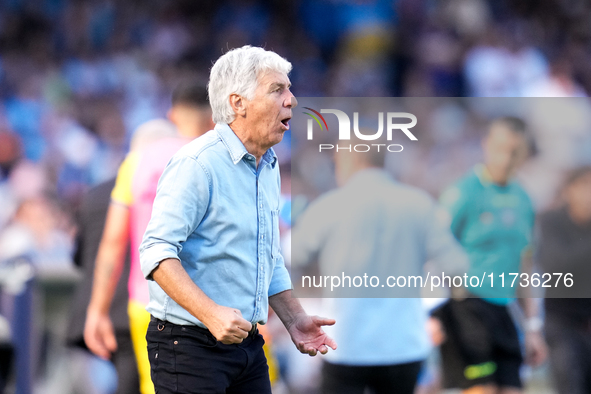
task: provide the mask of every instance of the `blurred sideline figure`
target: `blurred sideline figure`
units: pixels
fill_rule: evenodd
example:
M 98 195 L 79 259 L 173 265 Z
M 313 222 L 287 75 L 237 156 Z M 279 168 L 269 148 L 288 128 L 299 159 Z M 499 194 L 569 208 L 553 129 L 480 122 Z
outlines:
M 470 261 L 468 276 L 497 275 L 521 272 L 527 263 L 534 219 L 534 211 L 529 197 L 519 184 L 511 178 L 514 172 L 526 158 L 528 153 L 525 123 L 518 118 L 506 117 L 493 121 L 483 142 L 484 162 L 442 194 L 441 201 L 451 215 L 451 229 L 468 254 Z M 523 392 L 519 371 L 523 360 L 517 331 L 508 309 L 515 296 L 515 289 L 509 286 L 501 287 L 498 282 L 493 288 L 488 281 L 481 287 L 467 287 L 474 297 L 449 301 L 435 311 L 434 316 L 440 319 L 445 333 L 445 339 L 441 347 L 444 388 L 462 388 L 464 393 L 490 393 L 515 394 Z M 533 298 L 522 298 L 526 318 L 525 333 L 526 361 L 534 365 L 540 364 L 545 358 L 546 349 L 541 334 L 541 327 Z
M 82 271 L 82 280 L 78 285 L 74 294 L 67 340 L 72 349 L 70 356 L 72 361 L 70 365 L 71 383 L 75 392 L 93 393 L 101 391 L 92 384 L 92 379 L 89 374 L 81 371 L 85 367 L 94 374 L 97 370 L 92 365 L 88 353 L 84 354 L 76 349 L 87 349 L 84 340 L 84 325 L 87 308 L 92 288 L 94 265 L 104 226 L 112 190 L 115 184 L 115 178 L 100 184 L 89 191 L 82 201 L 77 220 L 78 230 L 76 251 L 74 257 L 74 262 Z M 113 296 L 113 304 L 110 310 L 110 314 L 117 343 L 117 349 L 112 355 L 111 359 L 116 369 L 118 378 L 117 393 L 124 394 L 139 394 L 139 380 L 127 314 L 128 303 L 127 278 L 118 283 Z M 122 275 L 129 275 L 130 255 L 127 249 Z
M 129 278 L 129 305 L 128 309 L 131 333 L 140 375 L 140 390 L 143 394 L 155 392 L 151 379 L 145 336 L 151 315 L 144 310 L 149 298 L 147 284 L 140 270 L 138 249 L 149 219 L 159 177 L 170 158 L 186 143 L 204 133 L 212 127 L 211 114 L 204 86 L 187 85 L 178 87 L 173 94 L 173 103 L 167 117 L 178 127 L 164 120 L 153 120 L 139 127 L 137 141 L 132 141 L 131 150 L 119 170 L 115 187 L 113 190 L 105 229 L 97 258 L 93 292 L 88 308 L 85 332 L 85 339 L 89 348 L 100 357 L 107 358 L 117 347 L 112 328 L 112 323 L 107 314 L 116 284 L 120 275 L 125 249 L 131 243 L 131 266 Z
M 311 262 L 318 255 L 319 273 L 338 272 L 353 276 L 355 271 L 366 272 L 368 276 L 399 272 L 422 276 L 426 261 L 432 259 L 443 267 L 446 274 L 463 273 L 467 267 L 467 257 L 444 222 L 438 220 L 436 204 L 428 194 L 418 189 L 396 182 L 383 168 L 386 152 L 339 152 L 334 155 L 336 177 L 339 188 L 320 197 L 305 211 L 295 225 L 292 235 L 292 266 L 298 268 Z M 325 314 L 334 315 L 339 324 L 325 329 L 339 344 L 339 351 L 327 353 L 322 372 L 322 392 L 334 394 L 356 393 L 363 394 L 368 387 L 378 394 L 413 394 L 422 363 L 431 351 L 426 328 L 427 316 L 420 298 L 325 298 Z
M 554 377 L 554 382 L 559 394 L 578 394 L 591 393 L 591 300 L 588 296 L 588 280 L 591 276 L 591 167 L 587 166 L 573 171 L 567 179 L 562 194 L 565 205 L 540 216 L 536 255 L 536 260 L 544 271 L 550 273 L 573 273 L 574 284 L 568 293 L 580 298 L 558 298 L 564 289 L 551 287 L 547 290 L 545 304 L 545 332 L 550 352 L 551 367 Z
M 113 331 L 113 323 L 108 314 L 124 264 L 125 256 L 130 245 L 130 222 L 129 205 L 132 197 L 123 192 L 133 176 L 134 165 L 139 159 L 141 151 L 152 143 L 169 136 L 173 136 L 177 133 L 174 125 L 164 119 L 156 119 L 140 125 L 133 135 L 129 153 L 121 166 L 112 191 L 104 229 L 96 258 L 91 296 L 87 309 L 87 313 L 84 331 L 84 339 L 89 349 L 98 356 L 108 360 L 118 347 L 117 341 Z M 133 309 L 132 303 L 134 299 L 133 270 L 130 265 L 128 281 L 128 318 L 134 350 L 137 356 L 137 348 L 134 342 L 134 328 L 137 322 L 130 313 Z M 140 388 L 142 383 L 140 358 L 137 357 L 137 363 L 140 373 Z M 130 255 L 132 262 L 134 257 L 132 243 Z
M 13 355 L 14 351 L 13 347 L 11 343 L 11 339 L 9 325 L 8 321 L 0 314 L 0 394 L 4 393 L 4 390 L 11 372 L 12 367 L 13 363 Z
M 10 184 L 13 173 L 24 161 L 22 157 L 22 145 L 20 137 L 12 131 L 0 129 L 0 199 L 3 203 L 0 207 L 0 231 L 4 228 L 16 209 L 18 201 L 18 196 L 15 196 L 15 192 Z
M 16 208 L 17 202 L 9 185 L 11 173 L 22 159 L 21 141 L 18 135 L 11 131 L 0 129 L 0 201 L 2 201 L 0 208 L 0 234 L 11 217 Z M 14 361 L 14 347 L 13 347 L 10 329 L 10 322 L 0 313 L 0 393 L 3 393 L 13 367 Z M 3 287 L 5 278 L 0 278 L 0 300 L 2 297 Z M 0 255 L 0 268 L 3 268 L 3 259 Z M 2 312 L 2 308 L 0 304 L 0 312 Z

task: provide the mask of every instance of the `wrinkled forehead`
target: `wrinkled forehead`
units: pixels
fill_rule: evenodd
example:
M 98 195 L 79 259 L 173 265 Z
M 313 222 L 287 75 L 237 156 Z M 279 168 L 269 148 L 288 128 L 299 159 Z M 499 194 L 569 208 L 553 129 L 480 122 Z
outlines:
M 273 84 L 284 85 L 288 87 L 291 86 L 290 80 L 286 73 L 281 72 L 273 70 L 266 70 L 258 74 L 257 78 L 257 82 L 258 86 L 262 86 L 266 87 Z

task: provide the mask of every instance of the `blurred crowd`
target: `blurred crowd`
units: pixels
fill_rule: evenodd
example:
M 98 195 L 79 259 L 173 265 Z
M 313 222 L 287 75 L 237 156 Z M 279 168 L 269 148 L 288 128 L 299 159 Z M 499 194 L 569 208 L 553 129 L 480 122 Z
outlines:
M 88 187 L 112 176 L 123 157 L 132 131 L 141 123 L 163 115 L 168 108 L 170 91 L 187 78 L 206 83 L 210 65 L 224 50 L 246 44 L 259 45 L 274 50 L 291 61 L 295 67 L 291 76 L 295 96 L 365 97 L 418 96 L 585 96 L 591 88 L 591 31 L 586 23 L 591 7 L 584 1 L 511 2 L 450 0 L 442 2 L 395 0 L 254 1 L 125 1 L 10 0 L 0 5 L 0 128 L 3 134 L 2 178 L 12 178 L 17 197 L 43 190 L 75 205 Z M 17 166 L 18 161 L 26 161 L 27 165 Z
M 293 63 L 291 79 L 296 97 L 586 97 L 591 91 L 591 4 L 582 0 L 561 1 L 428 0 L 226 0 L 180 1 L 132 0 L 120 2 L 106 0 L 11 0 L 0 2 L 0 263 L 26 254 L 34 266 L 59 269 L 71 265 L 76 229 L 73 218 L 85 193 L 92 187 L 114 177 L 128 149 L 132 133 L 141 123 L 166 116 L 173 88 L 188 81 L 206 83 L 212 62 L 229 49 L 247 44 L 262 46 L 278 53 Z M 402 179 L 435 195 L 479 159 L 479 142 L 486 122 L 499 113 L 480 113 L 476 106 L 447 102 L 429 107 L 429 125 L 422 127 L 422 144 L 389 168 Z M 586 101 L 577 101 L 577 108 L 539 102 L 530 106 L 529 121 L 535 131 L 537 154 L 522 170 L 527 191 L 531 192 L 538 211 L 552 206 L 553 195 L 567 170 L 590 162 L 591 142 Z M 289 195 L 291 175 L 298 184 L 320 185 L 306 191 L 314 196 L 328 189 L 324 179 L 300 179 L 323 175 L 292 164 L 290 137 L 277 148 L 284 171 L 284 191 Z M 572 120 L 564 129 L 562 123 L 553 123 L 552 111 L 560 111 Z M 298 166 L 312 165 L 310 161 L 298 160 Z

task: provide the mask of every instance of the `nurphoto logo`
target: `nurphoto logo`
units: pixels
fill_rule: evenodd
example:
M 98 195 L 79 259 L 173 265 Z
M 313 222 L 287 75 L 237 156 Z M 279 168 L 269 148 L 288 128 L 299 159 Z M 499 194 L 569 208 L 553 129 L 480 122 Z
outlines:
M 336 116 L 338 121 L 338 137 L 339 141 L 346 141 L 351 140 L 351 122 L 349 117 L 345 112 L 335 109 L 321 109 L 320 112 L 308 107 L 303 107 L 311 112 L 303 112 L 310 117 L 307 123 L 307 140 L 313 140 L 314 132 L 314 121 L 318 124 L 322 132 L 325 128 L 328 132 L 328 126 L 323 114 L 332 114 Z M 386 141 L 392 141 L 395 130 L 403 133 L 412 141 L 417 141 L 416 136 L 409 130 L 417 124 L 417 120 L 416 116 L 410 113 L 402 112 L 387 112 L 385 117 L 386 119 Z M 370 144 L 351 144 L 347 145 L 339 144 L 335 145 L 331 144 L 319 144 L 319 152 L 326 150 L 346 151 L 367 152 L 373 149 L 385 149 L 389 152 L 402 152 L 403 146 L 398 144 L 372 143 Z M 363 141 L 375 141 L 381 138 L 384 132 L 384 112 L 378 112 L 378 128 L 376 132 L 372 134 L 362 133 L 359 127 L 359 112 L 353 112 L 353 132 L 356 138 Z

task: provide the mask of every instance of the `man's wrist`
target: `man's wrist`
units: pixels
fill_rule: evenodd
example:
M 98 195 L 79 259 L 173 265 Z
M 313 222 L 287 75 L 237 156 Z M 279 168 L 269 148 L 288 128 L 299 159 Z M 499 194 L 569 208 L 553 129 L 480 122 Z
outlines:
M 306 312 L 305 311 L 301 311 L 293 314 L 287 319 L 283 322 L 288 332 L 290 331 L 291 327 L 293 327 L 298 320 L 303 317 L 307 317 L 308 316 Z
M 87 314 L 104 315 L 108 315 L 110 310 L 110 305 L 103 302 L 96 302 L 91 300 L 88 305 L 87 310 Z
M 270 297 L 269 300 L 271 306 L 288 331 L 300 318 L 302 316 L 307 316 L 298 299 L 292 297 L 291 289 L 276 294 Z
M 540 333 L 543 327 L 543 320 L 539 317 L 535 316 L 537 317 L 531 317 L 527 319 L 526 320 L 524 324 L 524 330 L 528 333 Z
M 216 308 L 218 305 L 213 300 L 209 299 L 207 303 L 199 310 L 192 313 L 193 315 L 207 327 L 209 327 L 210 319 L 216 317 Z

